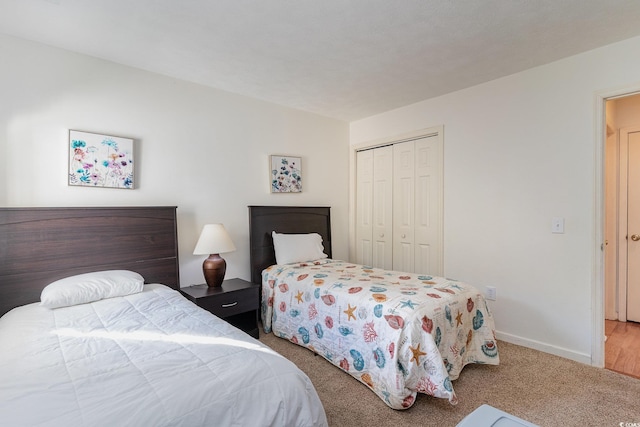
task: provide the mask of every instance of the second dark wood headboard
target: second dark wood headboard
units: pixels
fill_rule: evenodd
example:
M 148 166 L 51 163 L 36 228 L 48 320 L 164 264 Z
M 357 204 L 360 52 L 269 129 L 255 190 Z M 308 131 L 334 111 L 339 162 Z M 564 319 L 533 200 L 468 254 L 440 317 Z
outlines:
M 9 208 L 0 208 L 0 316 L 17 306 L 39 301 L 42 289 L 53 281 L 73 275 L 102 270 L 120 269 L 136 271 L 144 277 L 146 283 L 161 283 L 179 290 L 176 206 L 168 207 Z
M 321 235 L 325 251 L 329 258 L 332 258 L 331 239 L 330 207 L 301 207 L 279 206 L 249 206 L 250 238 L 250 253 L 251 279 L 253 283 L 261 284 L 262 280 L 261 274 L 265 268 L 276 263 L 272 237 L 272 231 L 289 234 L 317 233 Z

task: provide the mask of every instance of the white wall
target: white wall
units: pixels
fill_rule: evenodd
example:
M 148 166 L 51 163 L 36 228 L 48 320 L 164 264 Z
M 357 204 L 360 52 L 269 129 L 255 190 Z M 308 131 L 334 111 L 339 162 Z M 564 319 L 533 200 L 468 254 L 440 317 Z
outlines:
M 238 250 L 222 256 L 227 260 L 227 277 L 250 279 L 249 262 L 248 205 L 331 205 L 334 258 L 346 258 L 348 253 L 348 145 L 349 131 L 347 123 L 216 90 L 85 56 L 0 35 L 0 95 L 0 206 L 38 206 L 177 205 L 181 286 L 203 282 L 201 264 L 205 257 L 191 255 L 201 228 L 208 222 L 224 222 Z M 73 129 L 135 138 L 137 190 L 72 187 L 67 186 L 68 129 Z M 297 155 L 302 157 L 303 192 L 298 194 L 269 194 L 269 154 Z
M 599 302 L 592 297 L 599 254 L 596 250 L 596 191 L 598 148 L 596 105 L 597 93 L 640 85 L 640 38 L 635 38 L 470 88 L 351 123 L 350 145 L 444 124 L 444 262 L 446 275 L 477 285 L 481 289 L 489 285 L 497 287 L 497 301 L 491 304 L 500 338 L 587 362 L 592 361 L 593 311 Z M 565 234 L 551 234 L 552 217 L 565 217 Z

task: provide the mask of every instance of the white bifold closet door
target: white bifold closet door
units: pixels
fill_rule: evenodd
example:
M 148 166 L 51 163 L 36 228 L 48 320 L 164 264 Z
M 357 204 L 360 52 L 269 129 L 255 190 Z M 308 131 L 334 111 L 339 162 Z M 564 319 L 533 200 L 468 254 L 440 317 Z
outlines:
M 442 275 L 442 142 L 441 135 L 430 136 L 358 152 L 356 156 L 356 263 L 398 271 L 415 272 L 434 275 Z
M 370 150 L 357 152 L 357 222 L 356 237 L 357 241 L 356 254 L 356 263 L 392 270 L 393 266 L 393 170 L 393 146 L 388 146 Z
M 393 266 L 394 270 L 437 275 L 442 275 L 442 161 L 441 146 L 438 135 L 394 145 L 394 221 Z

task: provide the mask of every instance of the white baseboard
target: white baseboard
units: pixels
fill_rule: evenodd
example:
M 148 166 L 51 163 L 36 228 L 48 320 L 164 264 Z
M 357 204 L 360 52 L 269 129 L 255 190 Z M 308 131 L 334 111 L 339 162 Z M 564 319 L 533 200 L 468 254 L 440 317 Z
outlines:
M 572 350 L 529 339 L 524 338 L 514 335 L 497 331 L 496 332 L 496 338 L 503 341 L 551 354 L 589 365 L 592 365 L 591 357 L 589 354 L 577 352 Z

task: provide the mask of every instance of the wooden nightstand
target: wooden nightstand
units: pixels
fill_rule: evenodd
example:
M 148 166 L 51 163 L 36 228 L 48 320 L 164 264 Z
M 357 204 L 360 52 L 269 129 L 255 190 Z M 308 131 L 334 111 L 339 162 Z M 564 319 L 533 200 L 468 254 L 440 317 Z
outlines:
M 259 338 L 258 322 L 259 300 L 260 285 L 236 278 L 224 281 L 220 287 L 209 287 L 205 284 L 180 288 L 181 293 L 188 299 L 200 307 L 210 312 L 247 333 L 255 338 Z

